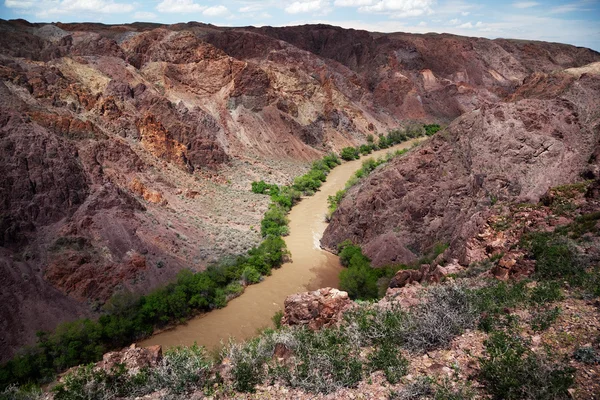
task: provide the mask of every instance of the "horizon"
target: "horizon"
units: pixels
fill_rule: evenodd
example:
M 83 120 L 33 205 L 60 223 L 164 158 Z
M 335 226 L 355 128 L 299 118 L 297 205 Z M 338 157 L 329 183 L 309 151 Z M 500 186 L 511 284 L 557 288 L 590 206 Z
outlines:
M 420 34 L 433 33 L 475 37 L 529 40 L 563 43 L 600 51 L 600 0 L 560 1 L 509 1 L 498 3 L 490 1 L 474 2 L 459 0 L 296 0 L 286 4 L 280 4 L 274 1 L 236 0 L 159 0 L 131 2 L 120 2 L 116 0 L 4 0 L 0 6 L 0 19 L 24 19 L 32 23 L 102 23 L 108 25 L 131 24 L 135 22 L 154 23 L 168 25 L 180 23 L 195 22 L 214 25 L 220 27 L 276 27 L 324 24 L 343 28 L 385 33 L 403 32 Z

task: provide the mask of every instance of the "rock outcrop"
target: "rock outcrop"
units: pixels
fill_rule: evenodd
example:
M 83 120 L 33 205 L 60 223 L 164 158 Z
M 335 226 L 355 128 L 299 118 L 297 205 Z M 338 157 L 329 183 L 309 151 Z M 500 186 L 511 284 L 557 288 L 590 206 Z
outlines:
M 96 364 L 96 368 L 102 369 L 108 372 L 121 365 L 123 365 L 127 370 L 129 374 L 134 375 L 144 369 L 153 368 L 157 367 L 163 358 L 162 353 L 162 347 L 159 345 L 147 347 L 137 347 L 136 344 L 132 344 L 129 348 L 104 354 L 102 360 Z
M 328 287 L 311 292 L 306 292 L 294 294 L 287 297 L 284 304 L 284 313 L 281 323 L 284 325 L 293 326 L 297 325 L 306 326 L 311 329 L 317 330 L 323 327 L 332 326 L 340 322 L 344 312 L 353 306 L 353 301 L 349 299 L 347 292 L 340 291 L 336 289 Z
M 459 117 L 442 132 L 404 158 L 396 159 L 385 167 L 374 172 L 348 192 L 325 231 L 322 243 L 326 248 L 336 248 L 337 244 L 347 239 L 359 244 L 377 267 L 393 263 L 409 263 L 428 253 L 437 243 L 447 243 L 446 259 L 457 258 L 463 266 L 479 259 L 465 244 L 481 231 L 489 214 L 490 207 L 498 201 L 537 202 L 552 187 L 598 176 L 598 152 L 600 145 L 600 119 L 596 111 L 600 106 L 600 75 L 584 74 L 578 78 L 572 74 L 558 73 L 536 78 L 536 85 L 519 88 L 509 101 L 487 105 Z

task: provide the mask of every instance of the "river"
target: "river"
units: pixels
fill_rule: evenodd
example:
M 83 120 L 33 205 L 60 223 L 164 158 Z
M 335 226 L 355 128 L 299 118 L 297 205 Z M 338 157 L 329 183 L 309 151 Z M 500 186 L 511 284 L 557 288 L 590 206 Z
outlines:
M 410 141 L 391 148 L 377 151 L 358 160 L 343 163 L 332 170 L 320 190 L 310 197 L 304 198 L 288 213 L 290 234 L 284 238 L 292 257 L 292 261 L 275 270 L 261 282 L 247 287 L 242 295 L 228 302 L 227 306 L 195 317 L 186 323 L 158 333 L 138 344 L 142 346 L 161 345 L 165 348 L 181 345 L 189 346 L 195 342 L 209 349 L 219 346 L 221 341 L 226 342 L 229 337 L 240 340 L 254 336 L 261 329 L 272 325 L 272 317 L 277 311 L 282 310 L 285 298 L 290 294 L 329 286 L 338 287 L 338 275 L 342 267 L 338 257 L 320 248 L 320 240 L 327 225 L 325 218 L 328 206 L 327 198 L 343 188 L 350 177 L 360 168 L 363 161 L 369 158 L 385 156 L 388 152 L 410 147 L 414 141 Z

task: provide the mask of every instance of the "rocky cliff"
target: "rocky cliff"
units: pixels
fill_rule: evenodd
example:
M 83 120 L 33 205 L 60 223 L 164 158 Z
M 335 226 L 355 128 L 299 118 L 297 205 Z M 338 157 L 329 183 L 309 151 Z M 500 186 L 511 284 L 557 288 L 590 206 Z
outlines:
M 428 253 L 436 243 L 450 244 L 446 254 L 448 258 L 457 257 L 463 266 L 478 260 L 478 254 L 466 245 L 469 239 L 480 232 L 491 206 L 498 201 L 537 203 L 550 187 L 599 177 L 598 152 L 600 148 L 600 77 L 597 63 L 582 70 L 576 69 L 549 74 L 537 73 L 531 76 L 505 101 L 485 105 L 456 119 L 442 132 L 404 159 L 399 159 L 372 174 L 349 192 L 334 215 L 321 243 L 332 249 L 345 238 L 361 244 L 376 266 L 398 263 L 409 263 Z
M 35 330 L 52 328 L 60 321 L 95 313 L 115 291 L 143 292 L 171 280 L 182 267 L 198 270 L 225 254 L 241 254 L 259 241 L 257 226 L 269 200 L 249 192 L 249 182 L 260 178 L 282 184 L 305 170 L 308 162 L 326 152 L 363 141 L 366 135 L 394 128 L 408 120 L 446 122 L 475 109 L 482 109 L 455 124 L 484 124 L 485 118 L 472 115 L 496 115 L 493 104 L 512 95 L 513 105 L 499 106 L 507 119 L 517 120 L 521 97 L 532 98 L 553 70 L 579 67 L 600 59 L 599 54 L 587 49 L 547 43 L 466 38 L 448 35 L 377 34 L 325 26 L 277 28 L 222 28 L 196 23 L 172 25 L 32 24 L 22 20 L 0 22 L 0 238 L 0 336 L 7 359 L 15 348 L 33 340 Z M 560 126 L 565 137 L 551 139 L 575 150 L 560 164 L 551 164 L 568 179 L 579 169 L 593 145 L 573 135 L 577 127 L 587 124 L 577 103 L 571 109 L 568 100 L 536 100 L 546 108 L 536 111 Z M 595 80 L 586 75 L 567 82 L 563 92 L 576 96 L 577 84 Z M 459 138 L 459 128 L 450 128 L 456 138 L 451 145 L 438 138 L 430 146 L 466 146 L 467 140 Z M 521 182 L 523 193 L 538 195 L 540 184 Z M 563 153 L 560 147 L 545 150 L 541 157 Z M 502 180 L 484 180 L 481 192 Z M 367 231 L 361 239 L 382 235 Z M 468 164 L 455 173 L 467 174 Z M 535 130 L 535 112 L 529 129 Z

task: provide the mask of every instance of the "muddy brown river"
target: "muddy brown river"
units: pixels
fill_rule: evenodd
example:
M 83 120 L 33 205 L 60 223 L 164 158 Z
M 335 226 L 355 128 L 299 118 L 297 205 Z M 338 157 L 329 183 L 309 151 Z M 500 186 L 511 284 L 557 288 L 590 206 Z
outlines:
M 343 188 L 350 177 L 360 168 L 363 161 L 369 158 L 384 156 L 389 152 L 412 146 L 412 141 L 384 150 L 380 150 L 358 160 L 344 163 L 331 171 L 326 181 L 314 196 L 303 198 L 289 213 L 290 235 L 284 238 L 292 257 L 292 261 L 275 270 L 261 282 L 247 287 L 242 295 L 228 302 L 227 306 L 198 316 L 183 324 L 156 334 L 140 343 L 139 346 L 161 345 L 165 348 L 181 345 L 189 346 L 195 342 L 209 349 L 216 347 L 230 338 L 241 340 L 254 336 L 258 330 L 272 325 L 272 317 L 277 311 L 282 310 L 285 298 L 290 294 L 329 286 L 338 287 L 338 275 L 342 267 L 337 256 L 320 249 L 320 240 L 326 227 L 327 198 Z

